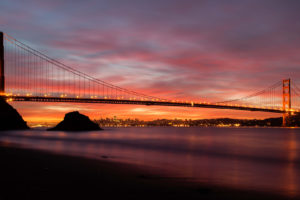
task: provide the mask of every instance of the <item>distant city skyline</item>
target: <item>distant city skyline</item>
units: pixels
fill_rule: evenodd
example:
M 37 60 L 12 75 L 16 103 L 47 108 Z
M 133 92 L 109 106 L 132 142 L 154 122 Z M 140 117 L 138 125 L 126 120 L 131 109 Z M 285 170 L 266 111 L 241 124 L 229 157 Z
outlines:
M 240 97 L 256 91 L 284 78 L 290 78 L 297 83 L 300 77 L 300 65 L 299 52 L 300 42 L 299 35 L 300 31 L 299 14 L 300 3 L 296 1 L 195 1 L 191 0 L 183 1 L 164 0 L 160 1 L 91 1 L 87 2 L 79 1 L 36 1 L 32 0 L 25 3 L 21 1 L 9 1 L 3 0 L 0 6 L 0 23 L 1 31 L 5 32 L 63 62 L 79 70 L 103 80 L 136 91 L 165 98 L 210 101 L 210 99 L 221 100 Z M 60 121 L 66 112 L 78 110 L 94 118 L 99 115 L 109 117 L 116 115 L 123 118 L 134 117 L 147 120 L 160 118 L 186 118 L 197 119 L 222 117 L 239 118 L 257 118 L 276 117 L 281 115 L 274 114 L 205 109 L 172 108 L 123 105 L 110 105 L 32 103 L 12 103 L 27 121 Z
M 255 126 L 276 126 L 278 127 L 282 125 L 282 121 L 281 117 L 276 118 L 258 119 L 236 119 L 226 118 L 204 119 L 181 119 L 177 118 L 171 119 L 167 119 L 159 118 L 151 120 L 144 120 L 136 118 L 119 118 L 116 116 L 111 117 L 102 117 L 91 120 L 97 123 L 101 127 L 140 127 L 163 126 L 186 127 L 193 127 L 197 126 L 204 127 L 210 126 L 221 127 L 226 127 Z M 32 122 L 28 125 L 33 128 L 44 127 L 51 127 L 55 126 L 58 122 L 47 123 L 47 122 L 42 121 L 40 122 Z M 296 126 L 300 126 L 298 121 Z M 294 117 L 295 119 L 300 117 L 298 116 Z

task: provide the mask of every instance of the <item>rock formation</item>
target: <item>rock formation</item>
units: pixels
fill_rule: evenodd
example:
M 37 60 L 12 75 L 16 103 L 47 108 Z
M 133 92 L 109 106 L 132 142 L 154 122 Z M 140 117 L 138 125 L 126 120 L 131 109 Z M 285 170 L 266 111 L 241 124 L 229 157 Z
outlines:
M 66 114 L 63 121 L 62 121 L 55 127 L 49 129 L 47 130 L 54 131 L 83 131 L 98 130 L 102 130 L 97 124 L 93 122 L 86 116 L 81 114 L 77 111 L 75 111 Z
M 0 98 L 0 130 L 20 130 L 29 129 L 29 128 L 26 123 L 23 119 L 21 115 L 18 113 L 16 109 L 15 109 L 2 98 Z

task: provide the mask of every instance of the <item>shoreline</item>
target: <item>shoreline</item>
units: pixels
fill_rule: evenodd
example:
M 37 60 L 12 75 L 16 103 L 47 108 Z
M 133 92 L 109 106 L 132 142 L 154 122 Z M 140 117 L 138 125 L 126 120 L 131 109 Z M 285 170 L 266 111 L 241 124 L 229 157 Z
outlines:
M 288 199 L 288 197 L 275 194 L 269 194 L 256 191 L 244 190 L 206 185 L 202 183 L 196 183 L 183 179 L 162 176 L 154 173 L 150 170 L 136 165 L 126 164 L 114 162 L 108 160 L 96 160 L 74 156 L 69 156 L 48 152 L 9 146 L 0 142 L 1 172 L 1 179 L 5 186 L 0 188 L 2 199 L 13 199 L 17 198 L 28 199 L 56 199 L 80 197 L 86 199 L 91 199 L 97 197 L 110 197 L 108 198 L 118 197 L 134 199 L 153 199 L 157 198 L 176 199 L 270 199 Z

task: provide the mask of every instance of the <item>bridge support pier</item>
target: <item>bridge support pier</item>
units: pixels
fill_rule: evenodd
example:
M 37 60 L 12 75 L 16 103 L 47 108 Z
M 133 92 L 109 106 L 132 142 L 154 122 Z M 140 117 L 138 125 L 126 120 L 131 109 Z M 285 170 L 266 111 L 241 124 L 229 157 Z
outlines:
M 4 37 L 3 32 L 0 32 L 0 94 L 4 94 L 5 92 L 5 84 L 4 67 Z
M 287 121 L 290 116 L 291 102 L 291 83 L 290 79 L 285 79 L 287 80 L 283 80 L 283 109 L 285 112 L 283 114 L 283 121 L 282 126 L 284 126 L 284 127 L 288 125 Z

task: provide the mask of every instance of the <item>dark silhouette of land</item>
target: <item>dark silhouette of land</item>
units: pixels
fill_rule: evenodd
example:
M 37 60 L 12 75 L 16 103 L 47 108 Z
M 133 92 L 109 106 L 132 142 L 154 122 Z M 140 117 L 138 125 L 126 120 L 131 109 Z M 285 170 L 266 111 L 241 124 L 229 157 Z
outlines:
M 75 112 L 72 112 L 65 114 L 64 120 L 58 124 L 58 125 L 53 128 L 48 129 L 48 130 L 53 131 L 85 131 L 98 130 L 102 130 L 99 126 L 99 125 L 91 121 L 88 117 L 84 115 L 79 113 L 78 111 L 73 111 Z
M 2 98 L 0 98 L 0 130 L 20 130 L 29 129 L 29 128 L 26 123 L 23 119 L 21 115 L 18 113 L 16 109 L 15 109 L 10 105 Z
M 300 127 L 300 113 L 298 114 L 292 115 L 287 118 L 287 125 L 293 127 Z

